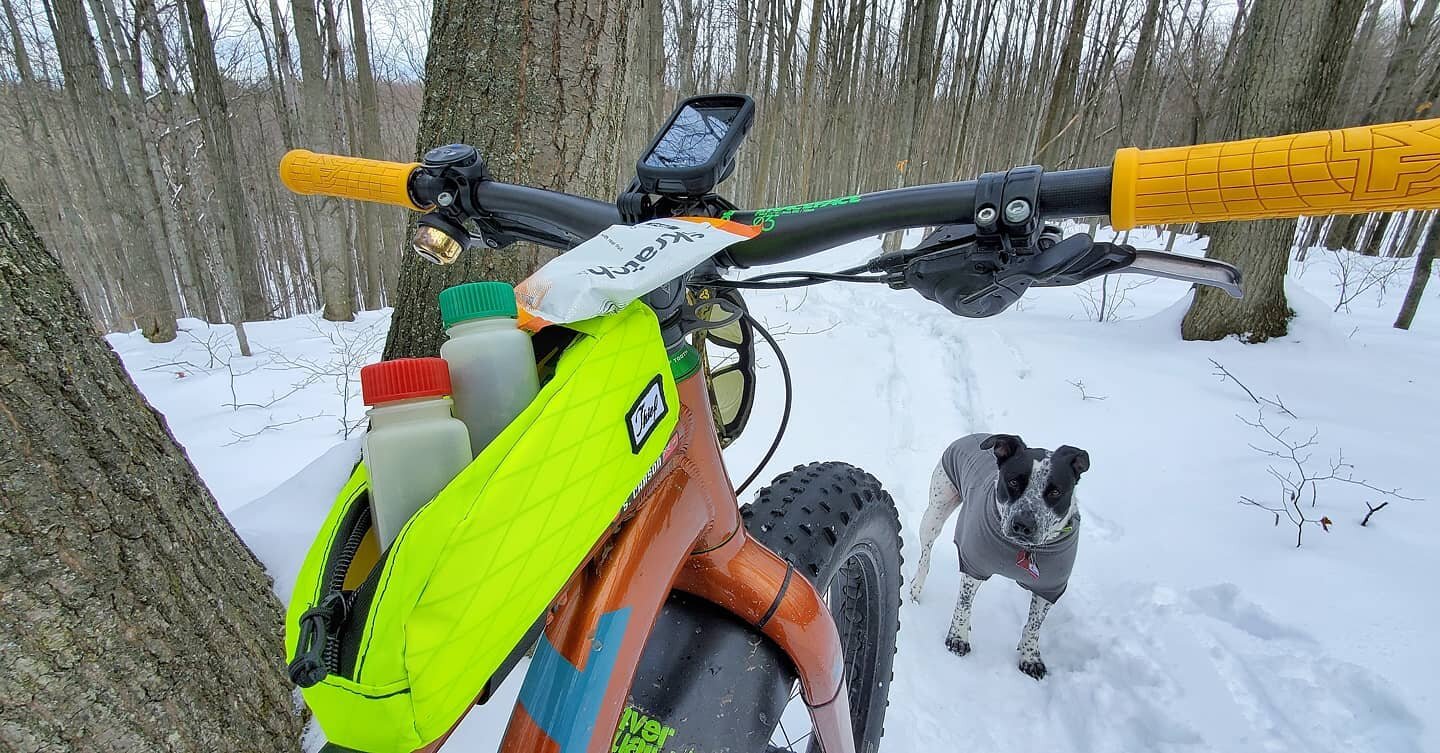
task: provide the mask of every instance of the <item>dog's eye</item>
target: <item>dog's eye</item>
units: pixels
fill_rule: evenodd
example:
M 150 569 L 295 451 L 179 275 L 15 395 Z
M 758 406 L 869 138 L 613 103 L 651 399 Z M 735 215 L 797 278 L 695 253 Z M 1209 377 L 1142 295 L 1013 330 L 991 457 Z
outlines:
M 1018 491 L 1021 487 L 1021 480 L 1017 478 L 1010 480 L 1007 485 L 1012 490 L 1016 490 Z
M 1060 497 L 1061 493 L 1059 489 L 1053 486 L 1046 489 L 1045 496 L 1050 499 L 1056 499 Z

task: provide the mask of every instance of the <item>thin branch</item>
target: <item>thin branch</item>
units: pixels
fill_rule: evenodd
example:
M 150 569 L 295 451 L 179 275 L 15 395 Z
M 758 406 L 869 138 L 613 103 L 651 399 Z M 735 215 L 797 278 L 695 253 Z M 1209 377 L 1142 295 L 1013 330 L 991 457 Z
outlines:
M 287 421 L 271 423 L 254 432 L 238 432 L 233 429 L 229 430 L 235 439 L 221 446 L 228 447 L 246 442 L 267 432 L 278 430 L 283 427 L 317 419 L 329 415 L 323 411 L 312 416 L 303 416 Z
M 1367 502 L 1365 503 L 1368 509 L 1368 511 L 1362 520 L 1360 524 L 1363 527 L 1367 526 L 1370 519 L 1375 513 L 1389 505 L 1389 501 L 1386 501 L 1377 506 L 1372 506 Z
M 1270 405 L 1285 414 L 1297 419 L 1300 418 L 1285 405 L 1278 394 L 1272 399 L 1259 397 L 1247 386 L 1225 367 L 1212 357 L 1209 361 L 1216 369 L 1214 376 L 1220 377 L 1223 381 L 1228 380 L 1233 382 L 1244 391 L 1256 405 Z
M 1087 394 L 1083 381 L 1079 380 L 1073 380 L 1066 382 L 1075 387 L 1080 393 L 1082 401 L 1089 400 L 1103 401 L 1109 398 L 1107 396 Z

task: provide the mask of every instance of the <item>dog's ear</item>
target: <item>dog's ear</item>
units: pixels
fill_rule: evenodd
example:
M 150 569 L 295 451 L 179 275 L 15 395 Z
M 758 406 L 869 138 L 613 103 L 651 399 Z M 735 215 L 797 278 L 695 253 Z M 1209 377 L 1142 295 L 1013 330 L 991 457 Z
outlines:
M 992 450 L 998 462 L 1003 462 L 1018 454 L 1026 448 L 1024 441 L 1019 436 L 1004 434 L 993 434 L 981 442 L 980 449 Z
M 1087 451 L 1068 445 L 1062 445 L 1053 454 L 1054 462 L 1069 463 L 1077 477 L 1089 470 L 1090 466 L 1090 459 Z

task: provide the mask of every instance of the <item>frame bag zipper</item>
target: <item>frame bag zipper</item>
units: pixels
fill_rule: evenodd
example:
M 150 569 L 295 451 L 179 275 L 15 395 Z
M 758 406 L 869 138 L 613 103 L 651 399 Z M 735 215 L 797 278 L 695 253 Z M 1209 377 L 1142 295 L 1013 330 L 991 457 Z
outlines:
M 311 687 L 323 681 L 327 675 L 340 672 L 341 635 L 351 614 L 355 593 L 342 590 L 347 573 L 372 522 L 371 511 L 367 499 L 363 496 L 356 500 L 354 509 L 347 514 L 345 522 L 337 533 L 336 542 L 344 535 L 343 545 L 332 551 L 327 561 L 327 586 L 318 602 L 300 617 L 295 657 L 288 665 L 289 678 L 299 687 Z

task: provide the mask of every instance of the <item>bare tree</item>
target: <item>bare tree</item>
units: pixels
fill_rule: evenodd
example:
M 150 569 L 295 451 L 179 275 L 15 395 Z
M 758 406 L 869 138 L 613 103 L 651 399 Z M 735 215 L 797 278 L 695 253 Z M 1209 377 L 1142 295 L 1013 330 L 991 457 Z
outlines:
M 338 144 L 334 123 L 334 106 L 324 76 L 324 49 L 320 34 L 315 0 L 290 0 L 300 59 L 306 146 L 320 152 L 335 151 Z M 319 268 L 318 277 L 325 318 L 332 321 L 353 320 L 352 281 L 348 257 L 345 208 L 338 199 L 327 197 L 313 197 L 308 200 L 314 210 Z
M 189 29 L 187 57 L 190 66 L 195 106 L 205 139 L 206 162 L 217 183 L 215 187 L 218 210 L 213 220 L 226 273 L 220 285 L 227 312 L 233 322 L 242 355 L 250 356 L 250 347 L 243 323 L 245 319 L 264 319 L 270 317 L 270 307 L 260 282 L 252 223 L 244 202 L 236 152 L 231 132 L 229 111 L 215 59 L 210 27 L 203 0 L 185 0 L 184 7 Z
M 1409 330 L 1432 273 L 1437 252 L 1440 247 L 1440 218 L 1432 217 L 1425 238 L 1421 241 L 1420 250 L 1416 257 L 1411 281 L 1394 325 L 1397 328 Z
M 86 160 L 95 173 L 84 178 L 85 185 L 125 186 L 125 190 L 85 192 L 86 199 L 101 207 L 112 238 L 121 243 L 128 316 L 149 340 L 161 343 L 175 338 L 175 313 L 161 273 L 155 239 L 147 222 L 150 218 L 142 203 L 142 180 L 132 169 L 145 162 L 144 156 L 136 158 L 134 124 L 124 119 L 119 100 L 110 87 L 122 84 L 112 78 L 108 85 L 100 68 L 95 37 L 91 33 L 90 20 L 80 0 L 55 0 L 47 3 L 70 111 L 78 122 L 95 124 L 96 145 L 85 144 Z
M 481 146 L 499 178 L 561 187 L 608 199 L 631 177 L 635 156 L 678 97 L 695 92 L 740 88 L 758 99 L 758 119 L 725 194 L 743 206 L 781 205 L 908 184 L 965 178 L 1039 159 L 1052 168 L 1106 164 L 1120 146 L 1197 143 L 1202 140 L 1425 116 L 1440 93 L 1440 0 L 1368 1 L 1356 26 L 1337 22 L 1316 45 L 1311 13 L 1337 14 L 1320 0 L 1227 4 L 1217 0 L 707 0 L 604 0 L 580 6 L 482 3 L 476 10 L 359 0 L 250 0 L 206 8 L 214 25 L 208 57 L 185 4 L 141 0 L 0 0 L 5 10 L 0 48 L 0 168 L 76 281 L 88 311 L 106 329 L 140 326 L 156 338 L 167 337 L 166 312 L 217 321 L 312 312 L 343 319 L 355 308 L 399 303 L 399 330 L 410 328 L 409 281 L 400 285 L 404 224 L 400 210 L 297 197 L 280 187 L 273 167 L 285 149 L 300 147 L 393 159 L 450 139 Z M 1422 221 L 1362 215 L 1306 224 L 1301 241 L 1406 256 L 1421 245 Z M 1338 94 L 1321 117 L 1230 128 L 1241 103 L 1300 113 L 1240 82 L 1241 73 L 1270 84 L 1283 72 L 1298 93 L 1336 66 L 1343 55 Z M 518 277 L 543 256 L 528 249 L 467 260 L 479 266 L 454 277 Z M 1280 263 L 1271 259 L 1272 272 L 1251 274 L 1253 303 L 1267 298 Z M 1216 250 L 1284 246 L 1280 224 L 1269 242 L 1216 240 Z M 424 27 L 433 25 L 434 72 L 423 76 Z M 432 125 L 434 110 L 455 105 L 444 129 Z M 240 318 L 225 301 L 232 286 L 242 297 Z M 224 155 L 223 123 L 229 128 L 234 158 Z M 1276 8 L 1283 9 L 1285 33 L 1274 33 Z M 96 184 L 129 190 L 96 193 Z M 549 30 L 557 17 L 573 28 Z M 563 143 L 541 143 L 553 131 Z

